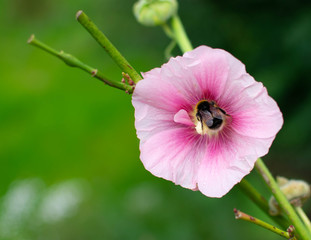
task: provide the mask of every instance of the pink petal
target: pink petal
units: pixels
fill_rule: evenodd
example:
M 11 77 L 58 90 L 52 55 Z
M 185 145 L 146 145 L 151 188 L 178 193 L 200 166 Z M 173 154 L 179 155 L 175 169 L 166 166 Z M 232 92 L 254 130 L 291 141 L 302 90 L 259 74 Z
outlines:
M 181 110 L 177 112 L 174 116 L 174 122 L 183 124 L 189 126 L 194 126 L 194 124 L 189 116 L 189 115 L 186 110 L 182 109 Z
M 206 155 L 202 161 L 200 167 L 198 174 L 198 187 L 201 192 L 207 196 L 212 197 L 221 197 L 225 194 L 246 175 L 252 170 L 257 158 L 266 154 L 273 141 L 274 137 L 266 139 L 259 139 L 242 136 L 235 133 L 231 133 L 230 138 L 226 138 L 218 140 L 214 140 L 209 143 Z
M 213 49 L 209 47 L 205 46 L 200 46 L 192 51 L 185 53 L 184 57 L 189 59 L 188 65 L 190 69 L 194 74 L 203 92 L 205 92 L 206 98 L 210 98 L 217 101 L 220 98 L 227 87 L 228 83 L 246 73 L 244 64 L 227 52 L 223 50 L 219 49 Z
M 262 138 L 268 138 L 274 136 L 281 128 L 283 124 L 283 119 L 282 114 L 279 109 L 276 102 L 269 96 L 266 89 L 261 83 L 254 81 L 252 77 L 248 75 L 245 75 L 241 78 L 249 80 L 240 81 L 241 84 L 232 85 L 230 89 L 227 90 L 231 95 L 226 105 L 231 105 L 226 110 L 228 114 L 233 115 L 232 128 L 238 133 L 247 136 Z M 242 83 L 248 82 L 245 87 Z M 250 85 L 249 82 L 253 82 Z
M 197 173 L 200 159 L 204 156 L 206 148 L 202 149 L 200 144 L 196 144 L 198 138 L 193 138 L 192 134 L 186 131 L 186 133 L 183 128 L 174 128 L 163 131 L 156 134 L 151 137 L 140 146 L 141 152 L 140 157 L 146 169 L 156 176 L 175 182 L 177 184 L 190 189 L 195 189 L 197 185 Z
M 162 76 L 154 75 L 150 74 L 147 74 L 148 77 L 139 82 L 136 86 L 133 94 L 133 98 L 136 102 L 140 102 L 157 108 L 169 111 L 175 112 L 179 111 L 180 106 L 187 104 L 185 97 L 179 92 L 175 89 L 173 85 L 167 82 L 161 80 Z
M 170 84 L 174 87 L 175 91 L 179 92 L 187 100 L 187 104 L 195 104 L 203 95 L 202 89 L 199 84 L 196 80 L 193 72 L 189 70 L 187 63 L 184 58 L 180 57 L 171 58 L 168 63 L 164 64 L 161 68 L 162 70 L 161 75 L 162 73 L 162 81 L 166 82 Z M 174 79 L 174 81 L 171 80 Z
M 160 131 L 169 129 L 174 128 L 176 124 L 173 120 L 174 118 L 174 114 L 168 111 L 151 106 L 142 102 L 137 98 L 133 98 L 132 103 L 136 110 L 135 113 L 135 126 L 137 130 L 137 135 L 141 142 L 141 143 L 147 140 L 152 136 Z
M 213 56 L 217 55 L 221 55 L 223 59 L 227 59 L 225 61 L 228 66 L 227 68 L 228 70 L 228 79 L 236 79 L 238 78 L 246 72 L 245 67 L 243 63 L 228 52 L 222 49 L 214 49 L 210 47 L 206 46 L 203 45 L 196 48 L 192 51 L 186 52 L 184 55 L 185 58 L 190 58 L 200 62 L 200 61 L 204 62 L 207 59 L 213 59 Z

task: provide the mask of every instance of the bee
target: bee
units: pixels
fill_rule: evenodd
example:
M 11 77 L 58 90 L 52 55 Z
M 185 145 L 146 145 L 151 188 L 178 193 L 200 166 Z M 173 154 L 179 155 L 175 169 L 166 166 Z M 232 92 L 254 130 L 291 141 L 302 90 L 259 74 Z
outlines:
M 201 132 L 204 133 L 204 127 L 206 126 L 208 129 L 213 130 L 217 130 L 221 128 L 223 124 L 226 119 L 226 116 L 229 116 L 225 111 L 218 106 L 217 105 L 214 101 L 202 100 L 196 105 L 195 112 L 195 116 L 200 124 L 199 124 L 201 128 Z

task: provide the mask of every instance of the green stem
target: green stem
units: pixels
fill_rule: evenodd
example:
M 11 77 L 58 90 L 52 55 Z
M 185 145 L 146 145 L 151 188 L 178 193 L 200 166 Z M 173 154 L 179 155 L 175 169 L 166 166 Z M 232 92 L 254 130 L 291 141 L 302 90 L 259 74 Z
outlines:
M 310 240 L 311 236 L 299 218 L 294 209 L 280 189 L 278 185 L 270 172 L 265 165 L 263 161 L 259 158 L 256 162 L 255 166 L 258 171 L 267 185 L 270 189 L 275 198 L 279 204 L 280 208 L 282 209 L 284 213 L 289 219 L 293 225 L 294 225 L 298 235 L 304 240 Z
M 176 45 L 176 43 L 173 39 L 165 49 L 164 54 L 166 59 L 169 60 L 172 56 L 171 52 L 172 52 Z
M 180 19 L 176 14 L 174 17 L 173 15 L 171 22 L 174 35 L 174 38 L 182 51 L 184 53 L 193 49 L 192 45 L 187 35 Z
M 42 42 L 36 39 L 34 35 L 31 35 L 31 36 L 28 41 L 28 43 L 37 47 L 57 57 L 65 62 L 68 66 L 72 67 L 76 67 L 81 69 L 89 73 L 94 77 L 100 80 L 110 86 L 116 88 L 127 91 L 127 92 L 132 93 L 133 91 L 132 87 L 116 81 L 108 80 L 101 72 L 94 68 L 89 66 L 70 54 L 66 53 L 62 51 L 58 51 L 54 49 Z
M 269 206 L 267 200 L 244 178 L 238 185 L 239 188 L 265 213 L 274 221 L 284 228 L 288 226 L 289 224 L 286 219 L 285 219 L 281 216 L 271 216 L 269 213 Z
M 243 179 L 242 180 L 238 185 L 238 186 L 253 202 L 265 212 L 268 212 L 269 210 L 269 206 L 267 200 L 251 185 L 247 180 Z
M 310 234 L 311 232 L 311 223 L 308 217 L 305 213 L 301 207 L 296 207 L 296 210 L 298 214 L 304 223 L 307 228 L 309 232 Z
M 128 73 L 132 80 L 136 83 L 143 78 L 137 73 L 137 72 L 123 56 L 109 40 L 98 28 L 89 18 L 82 10 L 78 11 L 76 16 L 78 21 L 106 51 L 110 56 L 119 66 L 122 70 L 123 72 Z
M 293 237 L 286 231 L 284 231 L 275 227 L 275 226 L 269 224 L 261 220 L 251 216 L 238 210 L 234 209 L 235 217 L 237 219 L 239 219 L 256 224 L 257 225 L 273 232 L 285 238 L 290 239 Z
M 176 45 L 176 40 L 173 32 L 172 31 L 172 30 L 168 24 L 166 23 L 165 22 L 162 26 L 162 28 L 165 33 L 171 40 L 171 41 L 164 51 L 165 57 L 167 60 L 171 58 L 172 57 L 171 53 L 175 47 Z
M 173 32 L 169 25 L 166 23 L 165 22 L 162 26 L 163 30 L 168 37 L 174 40 L 175 40 L 175 37 Z

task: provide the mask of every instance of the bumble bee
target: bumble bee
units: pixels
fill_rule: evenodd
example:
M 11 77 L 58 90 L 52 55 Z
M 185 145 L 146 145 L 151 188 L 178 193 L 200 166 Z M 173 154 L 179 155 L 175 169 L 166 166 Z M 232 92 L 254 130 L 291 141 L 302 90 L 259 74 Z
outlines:
M 226 116 L 229 116 L 224 110 L 217 106 L 217 104 L 213 101 L 211 101 L 203 100 L 197 103 L 195 110 L 195 116 L 201 128 L 200 132 L 205 133 L 208 129 L 212 130 L 217 130 L 221 127 L 222 127 L 223 123 L 226 119 Z M 204 130 L 205 125 L 207 128 L 209 128 L 204 131 Z

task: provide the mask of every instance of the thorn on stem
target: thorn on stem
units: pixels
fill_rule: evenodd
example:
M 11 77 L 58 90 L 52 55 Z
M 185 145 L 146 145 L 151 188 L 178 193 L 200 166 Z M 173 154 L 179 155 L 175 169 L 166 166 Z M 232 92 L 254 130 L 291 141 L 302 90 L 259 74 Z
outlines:
M 98 71 L 99 70 L 95 69 L 91 72 L 91 76 L 93 77 L 96 76 L 96 75 Z

